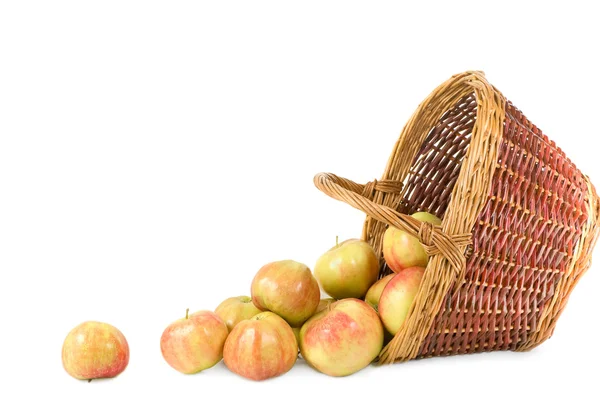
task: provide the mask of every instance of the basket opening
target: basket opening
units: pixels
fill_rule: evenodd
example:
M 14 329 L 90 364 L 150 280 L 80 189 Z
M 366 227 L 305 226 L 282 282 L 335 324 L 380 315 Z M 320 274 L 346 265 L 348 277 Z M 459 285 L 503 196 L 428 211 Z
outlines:
M 448 265 L 438 258 L 429 274 L 428 291 L 421 290 L 413 318 L 383 355 L 388 361 L 498 350 L 529 350 L 550 337 L 572 289 L 589 266 L 590 253 L 598 237 L 598 198 L 592 185 L 558 147 L 497 91 L 486 87 L 486 81 L 477 74 L 468 79 L 445 84 L 420 105 L 395 147 L 384 175 L 385 179 L 401 179 L 404 185 L 402 194 L 376 193 L 376 202 L 405 214 L 426 211 L 446 219 L 446 229 L 454 234 L 469 231 L 473 242 L 464 252 L 466 257 L 465 275 L 459 284 L 435 289 L 437 280 L 456 282 L 448 277 Z M 363 233 L 381 258 L 381 277 L 392 272 L 382 257 L 382 240 L 387 224 L 368 215 Z M 465 178 L 464 187 L 455 187 L 468 152 L 476 163 Z M 454 205 L 451 198 L 455 189 L 466 200 L 460 205 Z M 480 85 L 477 101 L 470 83 L 474 78 Z M 478 120 L 482 129 L 472 136 Z M 472 138 L 476 144 L 469 149 Z
M 410 214 L 420 211 L 430 212 L 442 219 L 450 202 L 452 192 L 459 175 L 462 163 L 470 143 L 477 112 L 477 103 L 474 93 L 464 97 L 452 108 L 442 116 L 436 126 L 431 129 L 413 161 L 407 177 L 402 195 L 402 200 L 398 209 L 402 213 Z

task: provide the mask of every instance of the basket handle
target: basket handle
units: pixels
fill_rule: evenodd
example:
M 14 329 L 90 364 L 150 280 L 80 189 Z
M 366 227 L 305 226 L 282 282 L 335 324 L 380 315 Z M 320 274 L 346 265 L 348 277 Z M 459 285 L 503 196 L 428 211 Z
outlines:
M 314 176 L 314 183 L 317 188 L 327 195 L 335 199 L 346 203 L 353 207 L 362 211 L 369 216 L 386 224 L 399 228 L 416 237 L 420 242 L 429 256 L 440 254 L 446 258 L 458 275 L 458 280 L 462 282 L 465 273 L 466 263 L 466 256 L 461 252 L 461 248 L 472 244 L 472 237 L 471 233 L 448 235 L 442 230 L 442 226 L 420 221 L 407 214 L 400 213 L 387 206 L 381 205 L 373 201 L 375 191 L 400 194 L 402 190 L 402 183 L 394 180 L 375 180 L 364 185 L 358 184 L 350 180 L 339 177 L 331 173 L 320 173 Z

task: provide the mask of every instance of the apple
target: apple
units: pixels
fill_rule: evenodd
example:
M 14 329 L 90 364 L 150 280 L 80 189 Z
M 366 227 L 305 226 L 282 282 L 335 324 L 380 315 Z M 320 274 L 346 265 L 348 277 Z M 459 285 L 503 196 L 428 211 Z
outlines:
M 357 239 L 349 239 L 339 244 L 336 239 L 336 245 L 319 257 L 314 268 L 314 274 L 324 292 L 336 299 L 351 298 L 360 298 L 364 297 L 368 289 L 377 279 L 379 272 L 379 261 L 372 247 L 367 242 Z
M 378 307 L 381 294 L 383 290 L 388 283 L 396 274 L 390 274 L 380 279 L 374 284 L 369 288 L 365 297 L 365 302 L 378 311 Z
M 231 297 L 225 300 L 216 308 L 215 313 L 224 321 L 227 326 L 229 331 L 242 320 L 247 320 L 261 312 L 253 303 L 251 297 L 245 296 L 240 296 L 236 297 Z
M 213 366 L 222 359 L 224 343 L 228 335 L 227 325 L 214 312 L 202 310 L 189 315 L 189 308 L 184 318 L 175 321 L 166 328 L 161 336 L 160 345 L 163 358 L 174 369 L 185 374 L 194 374 Z
M 426 212 L 417 212 L 410 215 L 413 217 L 423 222 L 427 222 L 431 223 L 435 225 L 441 225 L 442 221 L 436 216 L 430 213 Z
M 110 378 L 115 377 L 124 371 L 128 364 L 130 355 L 128 343 L 124 335 L 115 327 L 106 323 L 94 321 L 86 321 L 73 328 L 65 338 L 62 349 L 62 360 L 63 366 L 67 373 L 76 379 L 89 380 L 100 378 Z
M 386 262 L 393 272 L 397 273 L 406 268 L 415 266 L 426 267 L 429 258 L 419 240 L 406 232 L 390 225 L 384 233 L 383 242 L 383 255 Z M 423 222 L 428 222 L 437 225 L 441 225 L 441 220 L 432 214 L 425 212 L 417 212 L 411 216 Z
M 326 309 L 332 303 L 336 301 L 335 299 L 331 298 L 325 298 L 320 300 L 319 304 L 315 312 L 315 314 L 320 312 Z M 299 347 L 300 339 L 300 334 L 301 326 L 297 327 L 292 327 L 292 329 L 296 338 Z
M 331 304 L 336 301 L 335 299 L 331 298 L 323 298 L 325 299 L 321 299 L 315 312 L 315 314 L 324 310 Z
M 394 276 L 386 285 L 381 294 L 378 308 L 381 319 L 387 331 L 394 335 L 397 333 L 404 321 L 418 291 L 425 269 L 420 267 L 412 267 L 403 270 Z
M 291 260 L 284 260 L 270 263 L 259 269 L 251 284 L 251 294 L 254 305 L 262 311 L 271 311 L 280 316 L 293 327 L 300 327 L 302 323 L 315 313 L 320 300 L 320 291 L 318 283 L 307 266 L 301 263 Z
M 301 327 L 292 327 L 292 330 L 293 332 L 299 347 L 300 337 L 300 333 Z
M 228 369 L 241 376 L 252 380 L 259 381 L 279 376 L 289 371 L 294 365 L 298 355 L 298 345 L 293 330 L 284 319 L 272 312 L 267 311 L 259 314 L 248 320 L 243 320 L 233 328 L 225 343 L 223 355 L 224 362 Z
M 346 376 L 354 373 L 368 366 L 378 355 L 382 349 L 384 337 L 384 329 L 377 314 L 366 302 L 352 298 L 347 298 L 332 303 L 328 308 L 310 318 L 302 327 L 300 333 L 300 349 L 302 357 L 315 369 L 330 376 Z
M 321 299 L 315 312 L 315 314 L 320 312 L 328 308 L 330 304 L 336 301 L 335 299 L 331 298 L 323 298 L 325 299 Z M 292 327 L 294 334 L 299 346 L 300 338 L 300 334 L 301 326 L 297 327 Z

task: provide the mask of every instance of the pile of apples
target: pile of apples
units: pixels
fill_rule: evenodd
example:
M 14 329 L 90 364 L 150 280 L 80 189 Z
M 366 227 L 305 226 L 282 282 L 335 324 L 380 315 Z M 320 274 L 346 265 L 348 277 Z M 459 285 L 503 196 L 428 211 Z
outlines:
M 389 227 L 383 237 L 383 257 L 393 273 L 378 280 L 379 261 L 372 247 L 362 240 L 352 239 L 338 243 L 317 260 L 313 272 L 304 264 L 291 260 L 270 262 L 259 269 L 251 283 L 251 296 L 228 297 L 213 311 L 206 310 L 189 313 L 167 326 L 160 339 L 161 355 L 170 366 L 181 373 L 194 374 L 212 367 L 222 360 L 229 370 L 251 380 L 264 380 L 282 375 L 291 369 L 300 355 L 314 369 L 331 376 L 348 376 L 368 366 L 381 352 L 385 340 L 395 335 L 402 325 L 417 292 L 428 260 L 425 250 L 416 238 L 395 227 Z M 79 379 L 114 377 L 126 369 L 129 358 L 129 347 L 123 334 L 112 325 L 96 322 L 85 322 L 74 328 L 64 341 L 62 356 L 64 369 L 72 376 Z M 442 221 L 428 212 L 418 212 L 412 216 L 421 221 L 439 225 Z M 321 299 L 321 290 L 331 297 Z

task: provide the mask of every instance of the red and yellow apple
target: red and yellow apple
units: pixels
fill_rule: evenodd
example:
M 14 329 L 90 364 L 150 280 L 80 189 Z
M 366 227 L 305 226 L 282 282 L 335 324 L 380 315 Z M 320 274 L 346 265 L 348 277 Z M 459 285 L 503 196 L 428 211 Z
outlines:
M 213 366 L 222 359 L 224 343 L 228 335 L 227 325 L 212 311 L 199 311 L 192 314 L 187 309 L 185 318 L 174 321 L 164 331 L 161 337 L 160 344 L 162 354 L 166 362 L 177 371 L 187 374 L 194 374 Z
M 348 298 L 334 302 L 326 309 L 314 315 L 302 327 L 300 333 L 300 352 L 307 363 L 322 373 L 332 376 L 346 376 L 354 373 L 368 366 L 379 354 L 383 346 L 384 332 L 381 322 L 376 312 L 366 302 L 352 298 Z
M 252 380 L 259 381 L 279 376 L 289 371 L 294 365 L 298 355 L 298 345 L 292 329 L 284 319 L 272 312 L 267 311 L 259 314 L 248 320 L 243 320 L 234 327 L 225 343 L 223 355 L 223 360 L 228 369 L 241 376 Z
M 388 283 L 396 274 L 390 274 L 380 279 L 374 284 L 369 288 L 365 297 L 365 302 L 377 311 L 378 311 L 378 307 L 380 298 L 383 290 Z
M 401 271 L 390 280 L 385 287 L 381 295 L 378 308 L 381 319 L 387 331 L 393 335 L 397 333 L 404 321 L 419 289 L 425 269 L 421 267 L 411 267 Z
M 77 379 L 86 380 L 115 377 L 124 371 L 128 364 L 130 356 L 128 342 L 122 333 L 115 327 L 106 323 L 94 321 L 86 321 L 73 328 L 68 334 L 64 341 L 62 349 L 62 364 L 68 374 Z
M 325 298 L 321 299 L 315 312 L 315 314 L 320 312 L 328 308 L 330 304 L 336 301 L 335 299 L 331 298 Z M 297 326 L 299 327 L 292 327 L 295 336 L 299 347 L 300 339 L 300 334 L 301 326 Z
M 293 327 L 301 326 L 316 310 L 320 300 L 320 291 L 318 283 L 307 266 L 301 263 L 291 260 L 284 260 L 270 263 L 259 269 L 252 282 L 251 293 L 254 305 L 260 310 L 273 312 L 280 316 Z
M 373 249 L 367 242 L 357 239 L 350 239 L 336 245 L 319 257 L 314 268 L 314 274 L 324 292 L 336 299 L 351 298 L 363 298 L 369 288 L 377 279 L 379 271 L 379 261 Z
M 240 321 L 249 319 L 262 311 L 253 304 L 251 297 L 245 296 L 239 296 L 237 297 L 231 297 L 225 300 L 216 308 L 215 313 L 224 321 L 227 326 L 230 332 Z
M 401 271 L 406 268 L 417 266 L 424 267 L 428 264 L 428 256 L 418 239 L 404 231 L 393 226 L 389 226 L 384 234 L 382 247 L 384 259 L 390 268 L 396 273 Z M 425 212 L 417 212 L 411 216 L 423 222 L 428 222 L 437 225 L 441 225 L 441 220 L 432 214 Z

